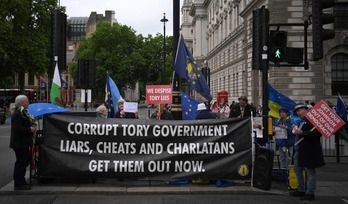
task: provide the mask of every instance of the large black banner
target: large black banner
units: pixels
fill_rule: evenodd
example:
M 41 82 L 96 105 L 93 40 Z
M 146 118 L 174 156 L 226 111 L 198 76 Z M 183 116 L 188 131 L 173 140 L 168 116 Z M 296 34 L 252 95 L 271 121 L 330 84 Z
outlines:
M 127 119 L 98 119 L 91 117 L 84 117 L 55 114 L 51 115 L 45 115 L 43 124 L 44 134 L 41 156 L 41 177 L 78 178 L 134 178 L 171 179 L 228 179 L 245 180 L 250 179 L 252 155 L 251 132 L 251 118 L 222 119 L 187 121 L 159 120 Z

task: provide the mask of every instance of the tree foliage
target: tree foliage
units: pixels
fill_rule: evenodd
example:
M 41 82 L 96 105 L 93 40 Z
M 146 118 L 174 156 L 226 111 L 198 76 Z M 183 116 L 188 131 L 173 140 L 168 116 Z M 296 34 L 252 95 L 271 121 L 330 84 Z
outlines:
M 38 76 L 44 73 L 49 65 L 50 41 L 51 26 L 50 23 L 50 14 L 56 10 L 57 0 L 0 0 L 0 62 L 0 81 L 5 82 L 11 80 L 15 74 L 17 74 L 21 90 L 24 90 L 24 77 L 25 73 L 30 73 Z M 0 87 L 5 87 L 9 84 L 0 83 Z
M 105 93 L 105 82 L 107 72 L 112 77 L 121 92 L 124 88 L 129 87 L 133 88 L 138 81 L 142 86 L 141 90 L 144 90 L 144 86 L 147 84 L 160 84 L 161 80 L 161 75 L 163 67 L 163 36 L 158 34 L 153 38 L 150 34 L 147 38 L 137 34 L 131 27 L 117 23 L 112 24 L 105 22 L 100 22 L 97 26 L 97 30 L 90 36 L 82 40 L 76 55 L 76 59 L 95 59 L 97 64 L 95 90 L 98 98 L 102 98 Z M 166 76 L 168 84 L 172 68 L 172 59 L 171 44 L 172 40 L 171 36 L 167 41 L 167 58 L 166 62 L 168 69 Z M 77 76 L 75 68 L 73 76 Z

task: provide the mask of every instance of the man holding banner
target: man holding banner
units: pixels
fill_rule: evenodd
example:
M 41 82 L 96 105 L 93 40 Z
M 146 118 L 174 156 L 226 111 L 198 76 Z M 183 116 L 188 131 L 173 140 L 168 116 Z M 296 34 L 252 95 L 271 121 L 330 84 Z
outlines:
M 315 169 L 324 166 L 325 164 L 323 156 L 322 148 L 320 140 L 321 134 L 306 117 L 308 113 L 308 107 L 302 103 L 297 103 L 293 110 L 295 115 L 296 115 L 303 119 L 299 126 L 293 129 L 293 133 L 299 137 L 300 141 L 297 145 L 298 145 L 298 150 L 294 156 L 294 161 L 295 171 L 298 181 L 298 190 L 290 193 L 291 196 L 301 197 L 301 200 L 312 201 L 310 200 L 315 200 L 316 181 L 317 181 Z M 307 188 L 305 192 L 304 181 L 303 171 L 306 170 L 307 174 Z

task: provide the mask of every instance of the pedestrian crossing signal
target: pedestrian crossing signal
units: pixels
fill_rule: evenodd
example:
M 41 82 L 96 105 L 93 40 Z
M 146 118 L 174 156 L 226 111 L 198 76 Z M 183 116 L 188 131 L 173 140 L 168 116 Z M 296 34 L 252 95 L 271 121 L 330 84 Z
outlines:
M 286 56 L 287 38 L 287 32 L 285 31 L 281 31 L 275 30 L 270 32 L 270 46 L 269 61 L 276 62 L 285 62 L 286 60 Z

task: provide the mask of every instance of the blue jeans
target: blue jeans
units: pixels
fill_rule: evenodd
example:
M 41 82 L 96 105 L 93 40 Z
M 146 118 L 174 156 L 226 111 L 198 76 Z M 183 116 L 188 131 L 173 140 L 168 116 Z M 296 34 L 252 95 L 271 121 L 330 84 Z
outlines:
M 284 169 L 288 169 L 288 165 L 290 164 L 293 152 L 293 147 L 289 147 L 283 146 L 284 147 L 279 147 L 279 152 L 281 168 Z
M 295 151 L 294 158 L 294 169 L 298 182 L 298 191 L 303 192 L 305 192 L 305 179 L 303 175 L 304 170 L 306 170 L 307 175 L 306 175 L 308 179 L 307 180 L 307 187 L 306 194 L 314 194 L 314 193 L 316 189 L 316 173 L 315 168 L 310 168 L 306 167 L 306 168 L 298 166 L 298 153 L 299 152 Z

